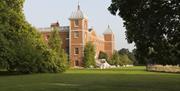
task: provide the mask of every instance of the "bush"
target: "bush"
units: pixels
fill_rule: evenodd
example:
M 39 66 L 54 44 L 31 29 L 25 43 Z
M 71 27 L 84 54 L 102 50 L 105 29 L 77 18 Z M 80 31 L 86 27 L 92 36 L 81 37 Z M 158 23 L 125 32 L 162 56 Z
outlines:
M 128 55 L 123 54 L 122 56 L 120 53 L 120 59 L 119 57 L 120 61 L 119 63 L 121 63 L 119 65 L 123 66 L 121 65 L 126 65 L 133 64 L 133 62 L 129 59 Z
M 180 73 L 180 67 L 179 66 L 165 65 L 167 66 L 159 65 L 148 65 L 146 69 L 149 71 L 153 71 L 162 72 L 169 72 L 176 73 Z
M 134 63 L 129 59 L 128 55 L 124 54 L 119 54 L 116 50 L 113 54 L 113 55 L 110 61 L 107 62 L 112 65 L 117 65 L 115 66 L 120 65 L 120 66 L 132 64 Z
M 94 45 L 90 42 L 88 42 L 85 47 L 84 52 L 84 67 L 88 68 L 92 66 L 95 67 L 96 63 L 95 65 L 95 50 Z
M 52 33 L 51 31 L 50 37 L 48 41 L 48 45 L 50 49 L 52 49 L 55 53 L 56 51 L 56 59 L 55 59 L 58 66 L 58 68 L 60 72 L 65 71 L 66 68 L 67 70 L 68 65 L 67 60 L 68 62 L 68 57 L 66 53 L 65 53 L 63 48 L 62 47 L 62 42 L 61 38 L 59 34 L 58 27 L 54 27 Z
M 104 59 L 108 60 L 108 55 L 104 52 L 100 51 L 98 58 L 99 59 Z

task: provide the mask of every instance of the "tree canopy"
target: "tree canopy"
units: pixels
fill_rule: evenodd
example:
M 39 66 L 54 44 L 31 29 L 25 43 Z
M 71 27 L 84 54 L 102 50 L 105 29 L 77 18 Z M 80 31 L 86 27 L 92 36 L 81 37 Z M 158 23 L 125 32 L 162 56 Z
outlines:
M 57 59 L 56 51 L 52 50 L 43 42 L 42 37 L 39 32 L 28 23 L 25 19 L 25 17 L 23 13 L 23 8 L 24 0 L 1 0 L 0 3 L 0 67 L 9 71 L 15 71 L 23 73 L 28 73 L 47 72 L 58 72 L 62 71 L 58 66 L 57 61 L 59 62 Z
M 180 11 L 180 1 L 178 0 L 112 0 L 112 3 L 109 8 L 108 8 L 111 13 L 111 14 L 116 15 L 118 14 L 124 21 L 124 25 L 126 28 L 126 36 L 129 43 L 133 43 L 134 42 L 137 49 L 136 48 L 136 53 L 137 53 L 140 59 L 146 61 L 146 63 L 157 64 L 170 64 L 175 65 L 180 63 L 179 58 L 180 60 L 180 14 L 179 9 Z
M 121 66 L 128 65 L 132 65 L 134 62 L 133 58 L 132 60 L 131 57 L 130 52 L 126 49 L 121 49 L 121 51 L 120 49 L 118 53 L 118 51 L 114 51 L 113 55 L 112 56 L 111 60 L 108 61 L 108 63 L 112 64 L 110 65 L 114 65 L 119 66 L 117 65 Z

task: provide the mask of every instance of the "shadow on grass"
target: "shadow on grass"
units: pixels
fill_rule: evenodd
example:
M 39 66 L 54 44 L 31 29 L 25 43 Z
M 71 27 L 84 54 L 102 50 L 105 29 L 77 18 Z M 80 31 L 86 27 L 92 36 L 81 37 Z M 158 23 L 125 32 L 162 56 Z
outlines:
M 0 76 L 10 76 L 23 75 L 27 75 L 27 74 L 14 71 L 8 72 L 10 71 L 0 71 Z
M 88 68 L 90 69 L 86 68 L 84 69 L 69 69 L 69 71 L 119 71 L 117 72 L 126 71 L 148 71 L 144 68 L 138 68 L 140 69 L 136 68 L 137 69 L 129 68 L 110 68 L 106 69 L 92 68 Z

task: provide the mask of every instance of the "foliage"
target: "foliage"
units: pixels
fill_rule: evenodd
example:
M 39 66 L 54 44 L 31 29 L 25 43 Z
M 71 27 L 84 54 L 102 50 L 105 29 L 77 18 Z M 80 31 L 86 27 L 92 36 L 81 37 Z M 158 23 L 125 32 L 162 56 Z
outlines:
M 32 26 L 26 22 L 25 19 L 23 12 L 23 6 L 24 0 L 1 0 L 0 3 L 0 13 L 1 11 L 0 18 L 0 67 L 9 71 L 15 71 L 23 73 L 29 73 L 48 72 L 57 72 L 61 71 L 56 63 L 58 59 L 56 56 L 56 52 L 55 51 L 48 48 L 43 41 L 42 37 L 41 36 L 37 31 L 36 29 L 31 27 Z
M 100 52 L 98 58 L 99 59 L 104 59 L 108 60 L 108 56 L 105 52 L 101 51 Z
M 53 31 L 51 33 L 50 37 L 48 41 L 48 45 L 50 48 L 51 49 L 55 51 L 57 55 L 55 56 L 58 58 L 56 62 L 56 63 L 61 71 L 65 71 L 67 67 L 68 63 L 67 62 L 68 58 L 67 60 L 67 55 L 62 47 L 62 41 L 60 35 L 58 31 L 58 27 L 53 27 Z
M 134 65 L 137 65 L 138 63 L 138 61 L 137 61 L 134 53 L 129 51 L 128 49 L 123 48 L 117 52 L 122 55 L 127 55 L 129 59 L 133 62 Z
M 113 55 L 110 61 L 108 62 L 112 65 L 120 65 L 121 66 L 126 65 L 133 64 L 133 61 L 130 59 L 129 58 L 127 54 L 119 54 L 116 50 L 113 54 Z
M 58 31 L 58 27 L 53 27 L 53 30 L 51 32 L 50 37 L 48 41 L 48 46 L 52 49 L 59 53 L 60 53 L 60 52 L 62 48 L 61 49 L 62 44 L 62 40 L 61 39 Z
M 129 65 L 133 64 L 133 61 L 129 59 L 128 55 L 125 54 L 121 55 L 120 53 L 120 61 L 122 61 L 118 64 L 122 66 L 123 65 Z
M 115 51 L 112 56 L 111 60 L 108 61 L 109 64 L 114 65 L 119 65 L 120 63 L 120 57 L 117 51 Z
M 130 53 L 128 49 L 123 48 L 119 50 L 118 53 L 121 54 L 129 54 Z
M 180 63 L 179 58 L 180 60 L 180 12 L 179 14 L 180 6 L 180 1 L 178 0 L 112 0 L 112 3 L 110 7 L 109 6 L 109 11 L 114 15 L 118 14 L 119 16 L 123 18 L 124 22 L 124 26 L 125 26 L 127 31 L 126 32 L 127 39 L 129 43 L 133 43 L 134 42 L 137 49 L 136 48 L 136 53 L 140 59 L 146 61 L 146 63 L 157 64 L 170 64 L 175 65 Z
M 2 69 L 3 68 L 7 68 L 8 67 L 8 63 L 5 59 L 4 61 L 4 58 L 8 58 L 11 59 L 7 56 L 9 56 L 9 53 L 8 53 L 10 50 L 8 46 L 9 46 L 9 44 L 2 31 L 0 31 L 0 68 Z M 2 30 L 1 26 L 0 29 L 1 30 Z
M 139 65 L 146 65 L 146 61 L 145 61 L 144 57 L 137 53 L 137 50 L 136 52 L 137 49 L 134 49 L 133 52 L 132 52 L 136 59 L 136 64 Z
M 95 50 L 94 45 L 90 42 L 88 42 L 85 47 L 84 52 L 84 67 L 88 68 L 92 66 L 95 66 Z

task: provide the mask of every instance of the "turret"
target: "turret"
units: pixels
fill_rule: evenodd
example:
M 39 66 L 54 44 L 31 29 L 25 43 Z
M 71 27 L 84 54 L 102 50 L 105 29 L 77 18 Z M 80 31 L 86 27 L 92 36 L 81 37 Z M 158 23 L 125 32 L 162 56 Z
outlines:
M 109 25 L 107 26 L 109 27 L 105 30 L 104 35 L 104 49 L 106 53 L 107 53 L 109 57 L 112 57 L 115 47 L 114 34 L 111 29 Z
M 85 44 L 85 40 L 84 40 L 86 33 L 88 30 L 88 19 L 86 15 L 81 11 L 80 6 L 81 5 L 78 5 L 77 10 L 73 12 L 72 13 L 69 19 L 70 21 L 70 58 L 71 66 L 82 66 L 83 64 L 84 48 Z

